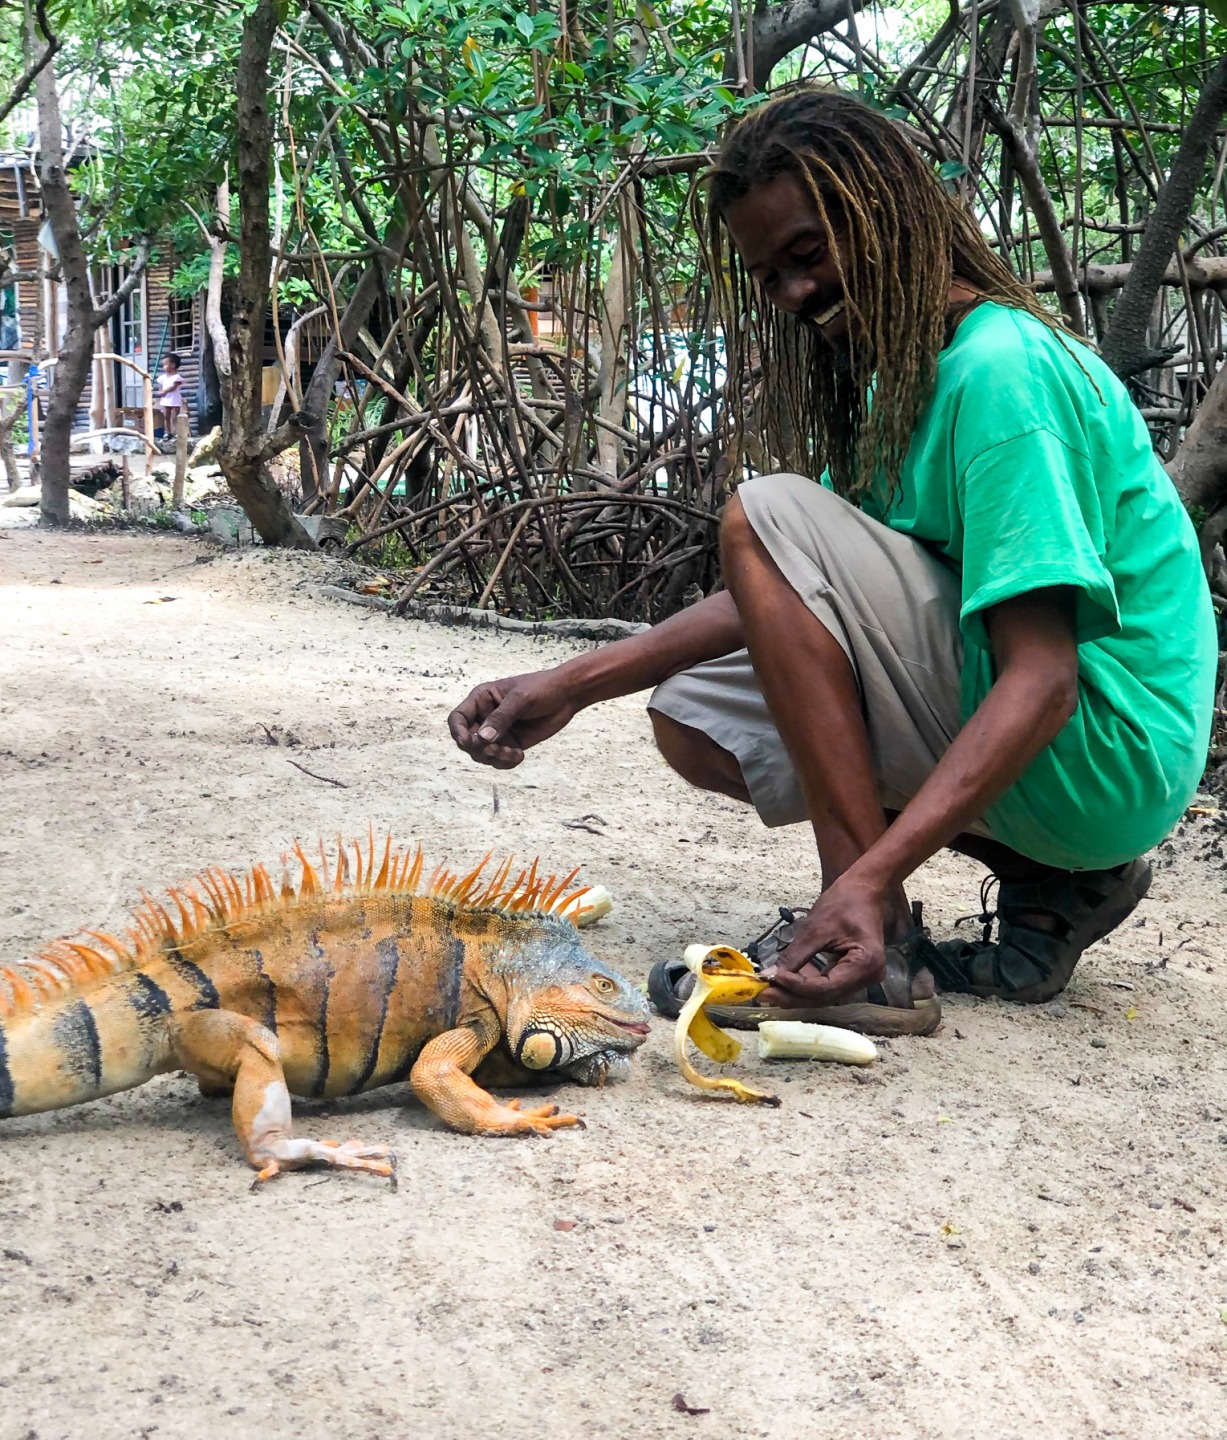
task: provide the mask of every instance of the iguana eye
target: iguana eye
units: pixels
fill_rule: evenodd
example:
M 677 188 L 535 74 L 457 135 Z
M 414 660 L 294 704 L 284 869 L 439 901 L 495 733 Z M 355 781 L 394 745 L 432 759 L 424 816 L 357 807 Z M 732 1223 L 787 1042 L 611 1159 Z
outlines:
M 605 976 L 597 974 L 592 977 L 592 984 L 595 991 L 599 994 L 606 995 L 614 993 L 617 987 L 614 982 Z

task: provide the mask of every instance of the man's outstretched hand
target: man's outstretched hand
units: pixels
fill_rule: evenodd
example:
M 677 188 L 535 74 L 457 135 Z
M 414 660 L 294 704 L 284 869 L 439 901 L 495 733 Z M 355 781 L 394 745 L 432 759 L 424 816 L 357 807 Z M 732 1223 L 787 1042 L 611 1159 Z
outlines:
M 888 897 L 885 891 L 845 875 L 828 887 L 798 925 L 795 937 L 773 965 L 762 972 L 778 995 L 765 992 L 760 1004 L 828 1005 L 881 980 L 885 973 L 884 923 Z M 819 952 L 833 962 L 823 971 L 824 960 L 814 961 Z
M 510 769 L 521 763 L 527 750 L 558 733 L 580 709 L 566 684 L 553 669 L 491 681 L 478 686 L 448 717 L 448 726 L 455 743 L 475 760 L 499 769 Z

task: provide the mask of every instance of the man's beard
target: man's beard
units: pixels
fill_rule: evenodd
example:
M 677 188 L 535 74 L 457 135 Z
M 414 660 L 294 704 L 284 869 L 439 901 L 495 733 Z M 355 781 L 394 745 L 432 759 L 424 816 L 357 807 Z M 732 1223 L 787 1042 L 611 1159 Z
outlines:
M 815 316 L 823 313 L 830 305 L 830 301 L 820 304 L 811 303 L 797 318 L 800 324 L 821 340 L 827 352 L 828 363 L 833 371 L 838 374 L 846 373 L 851 367 L 851 361 L 848 330 L 836 338 L 828 336 L 822 328 L 815 323 Z
M 825 359 L 831 370 L 836 374 L 845 374 L 851 370 L 851 355 L 847 333 L 836 338 L 828 338 L 812 320 L 802 317 L 801 322 L 809 332 L 819 339 L 825 352 Z

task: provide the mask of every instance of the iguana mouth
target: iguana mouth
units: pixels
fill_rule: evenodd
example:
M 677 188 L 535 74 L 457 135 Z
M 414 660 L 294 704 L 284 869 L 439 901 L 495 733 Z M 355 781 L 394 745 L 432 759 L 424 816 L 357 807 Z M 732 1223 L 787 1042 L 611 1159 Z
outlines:
M 632 1022 L 619 1020 L 611 1016 L 606 1016 L 610 1021 L 621 1028 L 634 1034 L 646 1036 L 650 1033 L 650 1024 L 646 1022 Z

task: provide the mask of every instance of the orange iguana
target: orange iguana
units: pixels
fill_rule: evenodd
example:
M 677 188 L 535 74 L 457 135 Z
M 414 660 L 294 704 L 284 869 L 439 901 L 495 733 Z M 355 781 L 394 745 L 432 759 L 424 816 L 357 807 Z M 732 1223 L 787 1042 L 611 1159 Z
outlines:
M 315 1162 L 394 1176 L 396 1162 L 387 1147 L 293 1139 L 289 1096 L 345 1096 L 408 1079 L 420 1099 L 454 1129 L 483 1134 L 541 1133 L 582 1122 L 550 1105 L 521 1109 L 519 1101 L 498 1102 L 469 1077 L 484 1059 L 516 1072 L 554 1070 L 588 1085 L 622 1073 L 648 1032 L 646 1003 L 638 991 L 587 953 L 569 914 L 582 920 L 585 889 L 572 888 L 573 875 L 538 877 L 536 864 L 513 879 L 510 858 L 484 883 L 485 861 L 462 878 L 440 868 L 423 884 L 422 848 L 402 854 L 388 840 L 380 857 L 372 840 L 366 853 L 355 843 L 352 879 L 346 847 L 339 845 L 333 878 L 322 846 L 320 875 L 296 844 L 302 874 L 296 888 L 287 872 L 278 888 L 259 864 L 241 881 L 215 868 L 169 896 L 175 912 L 145 896 L 125 941 L 87 930 L 91 945 L 61 938 L 35 958 L 0 970 L 0 1119 L 66 1107 L 139 1085 L 157 1074 L 181 1068 L 196 1076 L 205 1094 L 233 1093 L 233 1122 L 258 1181 Z

